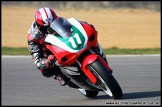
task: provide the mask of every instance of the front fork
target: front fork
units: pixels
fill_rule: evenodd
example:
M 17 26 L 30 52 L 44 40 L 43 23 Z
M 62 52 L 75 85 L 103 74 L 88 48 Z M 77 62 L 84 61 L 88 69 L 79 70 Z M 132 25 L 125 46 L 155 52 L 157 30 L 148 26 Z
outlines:
M 104 50 L 103 52 L 103 48 L 101 47 L 99 43 L 98 44 L 96 48 L 95 46 L 96 50 L 105 61 L 107 63 L 108 65 L 108 63 Z M 94 50 L 90 49 L 91 52 L 95 54 Z

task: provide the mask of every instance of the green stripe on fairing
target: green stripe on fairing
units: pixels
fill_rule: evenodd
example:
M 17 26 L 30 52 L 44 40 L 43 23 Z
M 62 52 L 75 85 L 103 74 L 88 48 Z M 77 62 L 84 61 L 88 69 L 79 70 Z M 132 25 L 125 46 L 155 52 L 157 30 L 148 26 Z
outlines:
M 72 33 L 69 37 L 65 38 L 59 37 L 61 36 L 55 36 L 69 47 L 74 50 L 79 50 L 83 48 L 84 46 L 85 41 L 85 37 L 83 35 L 76 27 L 72 25 L 73 32 Z M 69 38 L 72 37 L 73 37 L 74 42 L 75 42 L 76 46 L 75 49 L 72 45 L 70 41 L 69 43 Z M 73 36 L 76 34 L 78 34 L 81 41 L 81 44 L 78 44 L 76 38 Z

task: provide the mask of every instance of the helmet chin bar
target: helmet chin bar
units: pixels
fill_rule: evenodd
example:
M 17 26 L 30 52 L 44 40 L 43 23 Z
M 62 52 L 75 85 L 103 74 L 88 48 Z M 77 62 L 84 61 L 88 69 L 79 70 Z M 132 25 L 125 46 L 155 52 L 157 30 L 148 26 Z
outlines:
M 43 34 L 38 28 L 39 34 L 40 32 L 43 36 Z
M 43 35 L 44 34 L 48 34 L 47 30 L 48 28 L 48 26 L 43 26 L 37 25 L 38 29 L 39 32 Z
M 47 30 L 48 26 L 42 26 L 42 28 L 41 26 L 39 30 L 44 34 L 47 34 Z

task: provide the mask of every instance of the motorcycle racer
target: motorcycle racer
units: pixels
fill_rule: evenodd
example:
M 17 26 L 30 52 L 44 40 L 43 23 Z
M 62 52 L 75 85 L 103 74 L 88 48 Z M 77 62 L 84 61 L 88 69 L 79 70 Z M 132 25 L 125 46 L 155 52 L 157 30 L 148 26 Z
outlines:
M 55 12 L 50 8 L 46 7 L 45 7 L 38 9 L 35 14 L 35 19 L 32 23 L 28 31 L 27 42 L 28 40 L 28 49 L 37 68 L 38 69 L 39 69 L 43 76 L 47 77 L 47 78 L 52 76 L 55 75 L 55 79 L 57 79 L 59 80 L 61 85 L 65 86 L 67 82 L 67 78 L 66 78 L 58 71 L 60 70 L 59 67 L 53 65 L 53 64 L 55 60 L 55 56 L 51 54 L 47 56 L 46 50 L 43 46 L 44 41 L 47 34 L 48 34 L 47 29 L 51 22 L 57 18 L 57 16 Z
M 55 56 L 49 52 L 48 52 L 46 48 L 44 48 L 43 44 L 46 37 L 48 33 L 47 30 L 51 23 L 58 17 L 54 11 L 51 8 L 45 7 L 38 9 L 35 14 L 35 19 L 32 23 L 28 31 L 27 39 L 28 43 L 28 49 L 37 68 L 38 69 L 39 69 L 43 76 L 47 77 L 48 78 L 54 75 L 55 79 L 59 80 L 61 85 L 63 86 L 67 84 L 68 82 L 68 78 L 67 78 L 60 72 L 60 68 L 56 65 L 54 64 L 56 60 Z M 83 22 L 87 24 L 89 23 L 82 21 L 81 21 L 79 22 Z M 92 27 L 94 26 L 92 25 L 91 25 Z

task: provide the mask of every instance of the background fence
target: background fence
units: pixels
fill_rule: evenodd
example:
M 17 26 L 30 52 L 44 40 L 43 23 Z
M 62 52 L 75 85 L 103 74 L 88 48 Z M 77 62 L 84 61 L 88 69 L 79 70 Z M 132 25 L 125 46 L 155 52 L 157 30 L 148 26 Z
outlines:
M 38 7 L 45 6 L 54 7 L 52 8 L 61 9 L 65 8 L 67 9 L 71 8 L 84 9 L 110 9 L 111 7 L 111 9 L 128 8 L 137 8 L 150 9 L 160 11 L 161 9 L 161 2 L 159 1 L 39 1 L 41 2 L 35 1 L 2 1 L 2 5 L 10 5 L 27 6 Z

